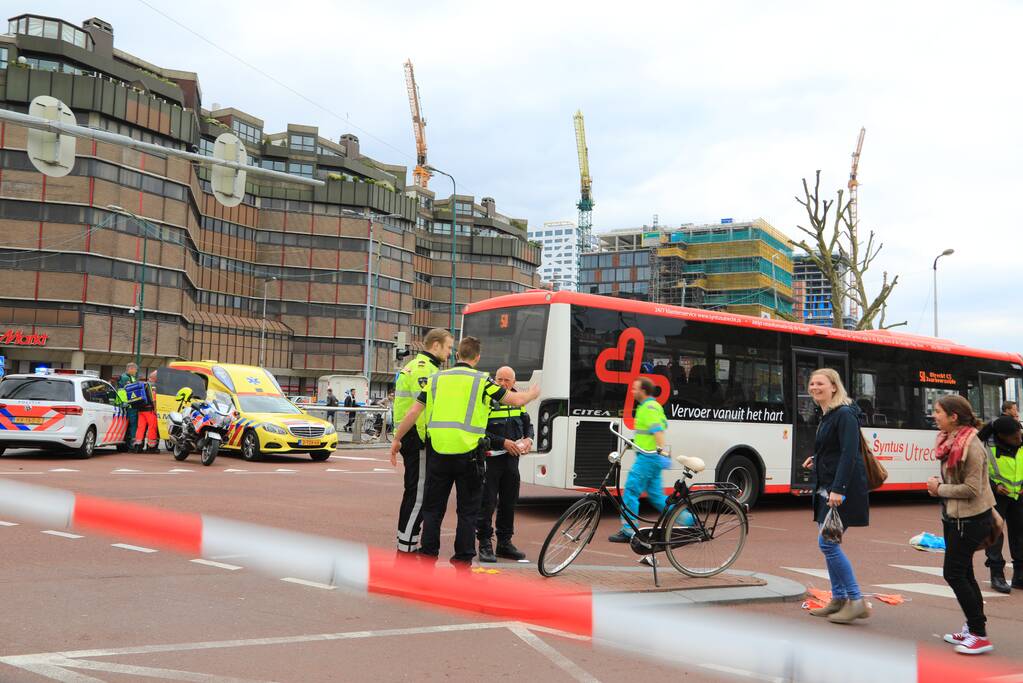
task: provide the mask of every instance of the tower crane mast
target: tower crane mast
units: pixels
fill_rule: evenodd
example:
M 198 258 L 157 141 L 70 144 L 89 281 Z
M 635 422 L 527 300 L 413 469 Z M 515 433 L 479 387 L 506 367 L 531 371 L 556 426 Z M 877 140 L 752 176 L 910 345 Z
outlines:
M 584 118 L 582 112 L 577 110 L 574 116 L 574 122 L 580 177 L 580 198 L 577 203 L 578 215 L 577 241 L 578 245 L 577 252 L 581 261 L 581 254 L 590 248 L 592 240 L 592 211 L 594 204 L 592 197 L 592 180 L 590 174 L 588 152 L 585 135 Z
M 405 77 L 416 145 L 416 166 L 413 172 L 413 181 L 416 186 L 426 189 L 428 185 L 430 174 L 427 170 L 427 146 L 425 134 L 426 121 L 422 114 L 419 88 L 416 83 L 411 59 L 405 61 L 404 66 Z

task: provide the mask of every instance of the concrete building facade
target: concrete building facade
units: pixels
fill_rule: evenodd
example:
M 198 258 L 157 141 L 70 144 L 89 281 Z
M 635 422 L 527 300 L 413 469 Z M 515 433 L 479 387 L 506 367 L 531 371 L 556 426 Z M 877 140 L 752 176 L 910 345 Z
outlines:
M 793 304 L 792 281 L 793 257 L 788 238 L 763 219 L 741 222 L 724 219 L 721 223 L 696 225 L 687 224 L 677 228 L 647 227 L 616 230 L 599 235 L 601 250 L 583 255 L 580 276 L 580 291 L 639 299 L 674 305 L 721 310 L 749 315 L 771 317 L 791 317 Z
M 157 367 L 172 359 L 204 359 L 257 364 L 263 332 L 266 363 L 289 393 L 309 393 L 321 374 L 362 374 L 367 330 L 371 334 L 370 363 L 376 394 L 393 378 L 392 350 L 395 333 L 405 330 L 412 341 L 432 326 L 450 326 L 452 272 L 456 277 L 456 312 L 468 302 L 537 286 L 540 250 L 528 243 L 526 222 L 498 214 L 494 200 L 463 195 L 439 199 L 406 183 L 407 167 L 371 159 L 360 152 L 357 136 L 323 137 L 316 126 L 288 124 L 284 131 L 267 133 L 260 117 L 229 107 L 204 108 L 197 74 L 159 67 L 115 48 L 112 26 L 94 18 L 79 26 L 54 18 L 23 14 L 8 21 L 8 34 L 0 36 L 0 107 L 25 112 L 33 97 L 52 94 L 74 109 L 79 124 L 117 132 L 143 141 L 210 154 L 215 136 L 230 130 L 245 142 L 252 165 L 324 179 L 326 186 L 314 188 L 250 177 L 242 204 L 228 209 L 214 200 L 206 167 L 106 144 L 79 140 L 74 171 L 61 179 L 37 173 L 26 156 L 26 129 L 0 124 L 0 354 L 7 357 L 7 372 L 29 371 L 39 364 L 96 369 L 108 378 L 140 350 L 143 367 Z M 456 259 L 451 260 L 451 207 L 457 209 Z M 141 336 L 137 316 L 143 272 L 145 280 Z M 137 214 L 142 221 L 120 214 L 112 205 Z

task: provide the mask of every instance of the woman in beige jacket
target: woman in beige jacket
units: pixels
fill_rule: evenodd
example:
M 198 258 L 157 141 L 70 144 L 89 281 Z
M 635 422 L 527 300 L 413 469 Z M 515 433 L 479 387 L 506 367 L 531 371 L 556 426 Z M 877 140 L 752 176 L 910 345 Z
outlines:
M 982 595 L 973 570 L 973 556 L 990 534 L 994 520 L 992 512 L 995 502 L 989 482 L 986 452 L 976 435 L 979 423 L 969 402 L 960 395 L 946 395 L 936 400 L 934 415 L 939 431 L 936 446 L 937 456 L 941 464 L 941 478 L 934 476 L 927 483 L 929 494 L 942 500 L 944 534 L 946 546 L 943 570 L 944 578 L 952 589 L 966 617 L 966 624 L 960 632 L 945 635 L 944 640 L 955 645 L 956 652 L 963 654 L 980 654 L 991 651 L 993 647 L 987 637 Z

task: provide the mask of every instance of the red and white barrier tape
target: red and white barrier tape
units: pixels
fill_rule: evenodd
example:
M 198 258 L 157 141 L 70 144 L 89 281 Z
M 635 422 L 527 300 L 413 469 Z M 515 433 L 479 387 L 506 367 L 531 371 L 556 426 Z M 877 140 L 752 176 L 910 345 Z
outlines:
M 592 638 L 594 644 L 689 667 L 767 680 L 833 683 L 874 682 L 899 683 L 976 682 L 1023 683 L 1018 669 L 1006 669 L 1003 662 L 979 661 L 940 649 L 867 637 L 847 629 L 827 636 L 810 626 L 775 620 L 707 608 L 677 610 L 637 608 L 627 595 L 597 594 L 573 586 L 571 591 L 558 590 L 556 581 L 474 573 L 426 564 L 405 556 L 359 544 L 192 513 L 182 513 L 0 479 L 0 515 L 54 529 L 91 531 L 144 543 L 188 555 L 211 556 L 244 555 L 247 567 L 274 577 L 288 576 L 369 593 L 515 620 Z

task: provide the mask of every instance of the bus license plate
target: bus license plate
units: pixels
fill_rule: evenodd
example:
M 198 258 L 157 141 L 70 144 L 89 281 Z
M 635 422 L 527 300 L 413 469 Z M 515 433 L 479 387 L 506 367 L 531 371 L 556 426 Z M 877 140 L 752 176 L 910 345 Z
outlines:
M 300 446 L 319 446 L 321 442 L 317 439 L 300 439 Z
M 15 417 L 13 420 L 14 423 L 19 424 L 29 424 L 38 425 L 43 423 L 44 419 L 41 417 L 27 417 Z

